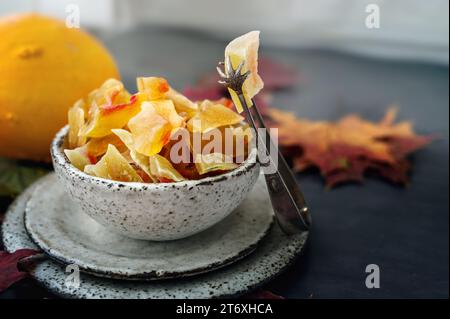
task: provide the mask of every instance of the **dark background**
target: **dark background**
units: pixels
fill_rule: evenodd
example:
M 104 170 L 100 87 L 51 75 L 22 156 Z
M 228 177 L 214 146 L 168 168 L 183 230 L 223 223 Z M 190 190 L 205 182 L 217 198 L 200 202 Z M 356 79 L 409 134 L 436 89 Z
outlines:
M 400 120 L 413 120 L 417 132 L 421 134 L 436 133 L 441 137 L 425 149 L 415 154 L 412 159 L 414 166 L 409 187 L 397 187 L 370 175 L 362 185 L 352 184 L 327 191 L 320 176 L 313 172 L 298 177 L 313 215 L 313 226 L 309 244 L 303 256 L 285 273 L 264 287 L 287 298 L 448 298 L 449 294 L 449 116 L 449 78 L 448 67 L 426 64 L 375 60 L 326 51 L 271 49 L 263 46 L 261 55 L 286 63 L 299 71 L 302 79 L 297 88 L 280 92 L 275 95 L 273 105 L 311 119 L 333 120 L 353 111 L 373 121 L 380 120 L 389 104 L 394 103 L 400 106 Z M 201 34 L 172 30 L 142 28 L 121 34 L 104 32 L 97 34 L 116 57 L 126 86 L 133 92 L 137 75 L 162 75 L 178 88 L 193 84 L 203 73 L 211 71 L 223 56 L 224 43 Z M 54 297 L 29 279 L 25 279 L 1 294 L 0 298 L 33 298 Z M 365 266 L 376 263 L 381 269 L 381 289 L 367 289 L 365 285 Z

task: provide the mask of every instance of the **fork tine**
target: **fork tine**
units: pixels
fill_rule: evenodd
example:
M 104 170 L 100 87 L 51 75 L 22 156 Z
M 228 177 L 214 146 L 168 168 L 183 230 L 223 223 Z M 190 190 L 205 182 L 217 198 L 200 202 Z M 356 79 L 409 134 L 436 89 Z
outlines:
M 231 59 L 230 56 L 227 56 L 227 63 L 225 64 L 225 68 L 226 74 L 230 77 L 234 74 L 234 70 L 231 63 Z
M 227 78 L 226 74 L 225 74 L 219 66 L 217 66 L 216 69 L 221 78 Z
M 244 59 L 243 61 L 240 62 L 242 63 L 240 63 L 235 71 L 236 74 L 239 75 L 241 74 L 241 71 L 244 65 L 244 61 L 245 63 Z

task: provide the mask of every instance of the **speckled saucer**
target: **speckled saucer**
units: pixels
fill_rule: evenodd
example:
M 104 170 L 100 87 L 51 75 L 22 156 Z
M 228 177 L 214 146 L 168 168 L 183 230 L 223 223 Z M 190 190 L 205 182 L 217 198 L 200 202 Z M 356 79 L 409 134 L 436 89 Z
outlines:
M 229 264 L 251 253 L 268 231 L 273 221 L 273 214 L 267 197 L 260 187 L 251 192 L 238 208 L 221 222 L 202 232 L 184 239 L 160 242 L 134 239 L 123 236 L 101 225 L 83 212 L 69 197 L 54 174 L 50 174 L 35 190 L 26 207 L 25 226 L 28 233 L 34 242 L 51 257 L 65 264 L 76 264 L 83 271 L 96 275 L 112 278 L 148 280 L 184 277 L 210 271 Z
M 272 279 L 291 264 L 300 254 L 308 238 L 308 232 L 290 236 L 285 235 L 275 223 L 270 229 L 266 237 L 262 239 L 253 253 L 246 257 L 226 267 L 207 273 L 186 278 L 147 282 L 108 279 L 81 273 L 79 288 L 66 284 L 67 274 L 63 265 L 50 259 L 39 261 L 30 271 L 31 276 L 43 285 L 60 296 L 72 298 L 128 298 L 132 299 L 163 298 L 210 298 L 233 297 L 247 293 Z M 53 177 L 44 177 L 19 196 L 6 213 L 2 228 L 2 238 L 5 249 L 10 252 L 23 248 L 37 249 L 25 230 L 24 221 L 25 206 L 33 191 L 48 179 Z M 264 184 L 258 181 L 257 188 L 265 188 Z

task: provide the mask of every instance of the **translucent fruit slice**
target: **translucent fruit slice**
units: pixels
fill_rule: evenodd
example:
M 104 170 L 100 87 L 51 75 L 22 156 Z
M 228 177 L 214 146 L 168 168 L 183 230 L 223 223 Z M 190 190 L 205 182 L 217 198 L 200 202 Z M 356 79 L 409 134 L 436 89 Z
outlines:
M 108 179 L 125 182 L 142 182 L 142 179 L 128 162 L 121 154 L 116 147 L 110 144 L 104 156 L 94 165 L 89 165 L 85 166 L 84 171 L 88 174 L 103 178 Z
M 99 138 L 91 138 L 87 144 L 86 144 L 88 155 L 96 158 L 101 156 L 106 153 L 109 144 L 114 145 L 120 152 L 124 152 L 127 148 L 120 138 L 114 134 L 112 134 Z
M 223 152 L 226 155 L 231 156 L 240 163 L 246 159 L 249 151 L 250 143 L 253 137 L 252 130 L 247 123 L 243 124 L 239 123 L 238 125 L 222 128 L 224 138 L 222 142 Z M 226 144 L 230 143 L 230 145 Z
M 122 84 L 118 81 L 115 84 L 105 88 L 105 83 L 93 96 L 87 99 L 92 102 L 89 111 L 88 121 L 83 130 L 83 134 L 87 137 L 102 137 L 111 134 L 111 129 L 116 128 L 122 128 L 128 123 L 129 119 L 136 115 L 140 110 L 140 98 L 136 95 L 131 96 L 124 88 Z
M 134 163 L 136 163 L 149 177 L 153 182 L 157 182 L 157 179 L 152 176 L 151 174 L 149 160 L 148 156 L 143 155 L 139 153 L 135 149 L 133 135 L 129 132 L 123 129 L 112 129 L 113 133 L 125 144 L 129 151 L 129 155 Z
M 79 134 L 84 125 L 85 121 L 84 100 L 80 99 L 69 109 L 68 114 L 68 121 L 69 127 L 68 140 L 69 148 L 73 149 L 84 144 L 86 140 Z
M 173 131 L 185 125 L 185 121 L 184 118 L 179 115 L 178 114 L 175 108 L 174 103 L 170 100 L 160 100 L 156 101 L 148 102 L 153 104 L 153 106 L 157 113 L 170 123 L 171 126 Z
M 146 95 L 147 99 L 151 100 L 164 99 L 166 92 L 168 92 L 170 87 L 166 79 L 159 77 L 140 77 L 136 78 L 138 91 Z
M 92 164 L 92 162 L 88 155 L 86 146 L 82 146 L 74 149 L 65 149 L 64 152 L 67 157 L 73 166 L 74 166 L 80 170 L 83 171 L 86 165 Z
M 153 176 L 157 177 L 160 182 L 174 182 L 183 181 L 184 177 L 178 172 L 166 158 L 160 155 L 156 154 L 149 157 L 150 169 Z
M 213 153 L 207 154 L 202 155 L 197 153 L 195 160 L 195 165 L 200 175 L 203 175 L 211 172 L 218 171 L 227 171 L 235 169 L 238 165 L 233 162 L 233 158 L 219 153 Z
M 193 116 L 197 113 L 198 109 L 198 108 L 197 104 L 193 102 L 183 95 L 171 87 L 168 92 L 165 94 L 166 98 L 171 100 L 174 104 L 175 108 L 178 113 L 186 113 L 188 117 L 189 118 Z
M 236 124 L 241 122 L 244 118 L 232 110 L 225 106 L 221 104 L 216 104 L 210 103 L 209 105 L 205 105 L 205 103 L 202 103 L 202 110 L 189 120 L 188 125 L 187 123 L 188 129 L 192 132 L 200 132 L 204 133 L 216 128 L 223 126 L 227 126 Z
M 252 105 L 251 99 L 263 88 L 264 84 L 258 73 L 258 59 L 259 37 L 259 31 L 252 31 L 231 41 L 225 49 L 225 62 L 227 67 L 229 59 L 230 60 L 233 68 L 236 69 L 242 61 L 246 61 L 242 69 L 242 73 L 249 71 L 251 72 L 247 79 L 244 83 L 243 88 L 244 97 L 249 107 Z M 237 95 L 233 90 L 229 89 L 230 94 L 238 112 L 241 113 L 243 109 L 241 104 Z
M 123 83 L 116 79 L 108 79 L 98 88 L 89 93 L 86 101 L 88 107 L 93 104 L 99 105 L 110 104 L 114 97 L 120 93 L 118 92 L 124 91 L 124 87 Z
M 152 102 L 144 102 L 141 106 L 141 111 L 127 123 L 133 137 L 134 145 L 136 151 L 144 155 L 149 156 L 159 153 L 164 145 L 169 141 L 172 130 L 172 125 L 162 116 L 158 114 Z

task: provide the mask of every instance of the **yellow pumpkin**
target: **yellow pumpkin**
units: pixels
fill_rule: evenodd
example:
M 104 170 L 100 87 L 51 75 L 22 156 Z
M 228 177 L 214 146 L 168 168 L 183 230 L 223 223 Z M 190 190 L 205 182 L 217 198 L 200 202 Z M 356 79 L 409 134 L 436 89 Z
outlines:
M 108 78 L 119 78 L 119 72 L 113 59 L 106 49 L 93 37 L 80 29 L 66 27 L 64 21 L 36 14 L 23 14 L 0 18 L 0 32 L 1 36 L 0 47 L 0 155 L 12 158 L 45 161 L 49 161 L 49 145 L 56 132 L 67 123 L 67 110 L 79 99 L 98 87 Z

